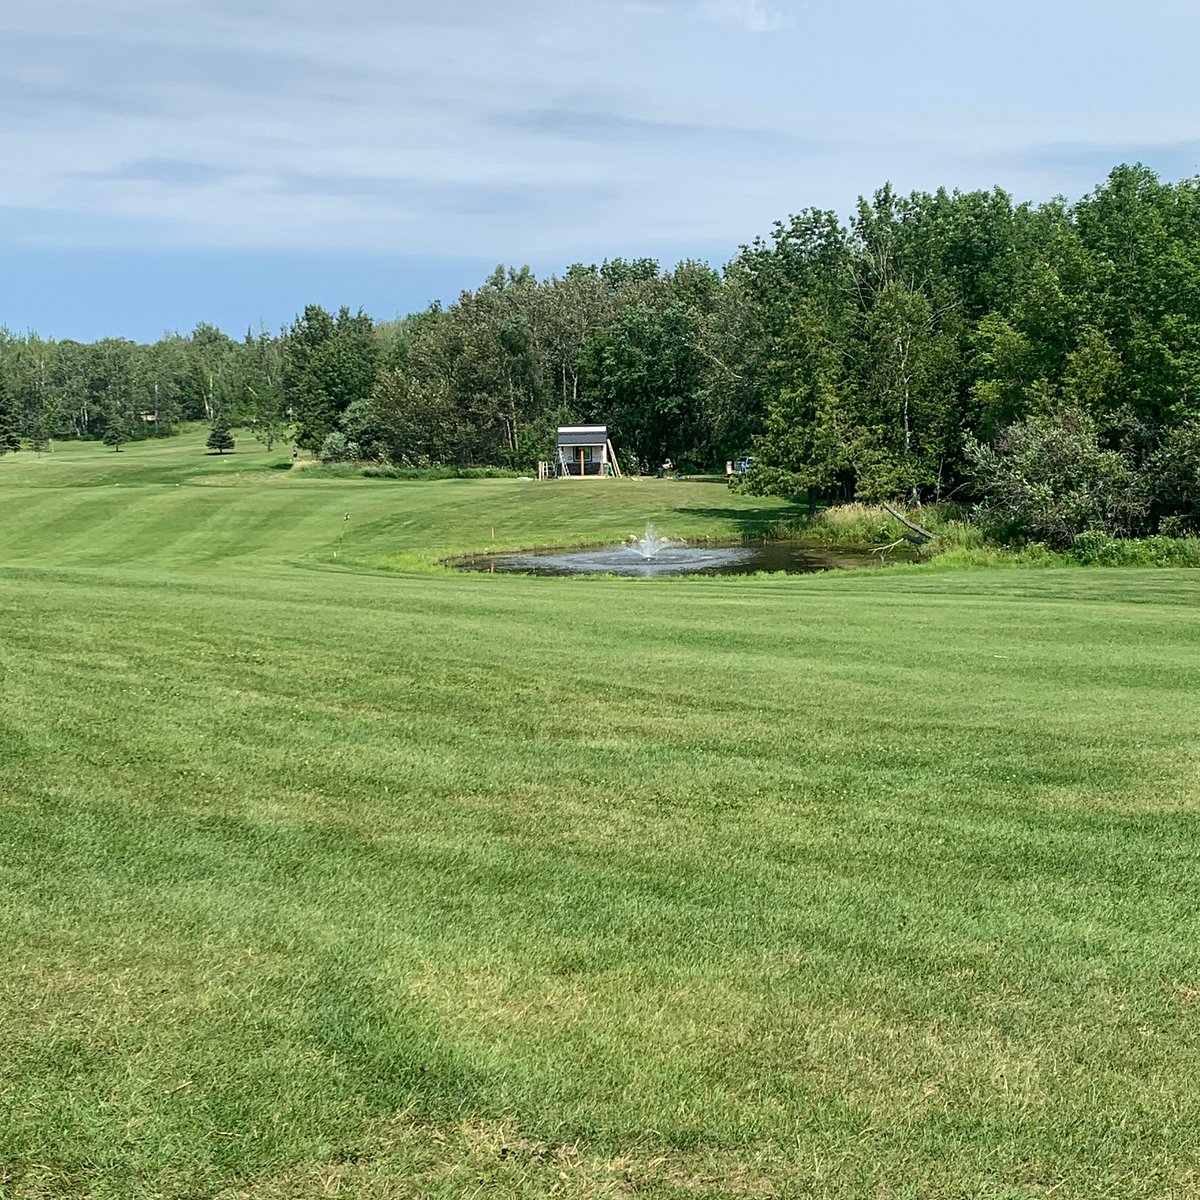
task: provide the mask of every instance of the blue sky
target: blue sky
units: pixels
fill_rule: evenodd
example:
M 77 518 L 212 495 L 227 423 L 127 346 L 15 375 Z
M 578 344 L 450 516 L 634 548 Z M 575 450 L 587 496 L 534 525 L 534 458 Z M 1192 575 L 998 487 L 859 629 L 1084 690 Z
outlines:
M 813 205 L 844 212 L 887 179 L 903 190 L 1002 186 L 1022 200 L 1083 194 L 1117 162 L 1141 160 L 1169 179 L 1200 174 L 1200 113 L 1192 60 L 1200 38 L 1200 6 L 1192 0 L 1007 0 L 437 0 L 322 0 L 4 0 L 0 23 L 0 325 L 61 337 L 127 336 L 146 340 L 206 319 L 236 334 L 251 326 L 279 327 L 308 302 L 359 307 L 388 318 L 475 285 L 496 262 L 528 263 L 542 274 L 620 254 L 724 261 L 778 218 Z

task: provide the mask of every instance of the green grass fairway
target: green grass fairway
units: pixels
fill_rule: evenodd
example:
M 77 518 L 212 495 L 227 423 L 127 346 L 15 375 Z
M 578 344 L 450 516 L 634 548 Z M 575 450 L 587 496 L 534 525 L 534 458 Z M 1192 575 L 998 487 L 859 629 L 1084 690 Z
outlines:
M 385 482 L 276 469 L 258 448 L 214 459 L 192 435 L 167 442 L 0 458 L 0 1197 L 37 1198 L 757 1197 L 1007 1200 L 1200 1196 L 1200 576 L 1181 571 L 902 572 L 655 582 L 450 574 L 432 565 L 448 551 L 620 537 L 652 520 L 669 534 L 718 535 L 764 527 L 783 507 L 703 483 Z

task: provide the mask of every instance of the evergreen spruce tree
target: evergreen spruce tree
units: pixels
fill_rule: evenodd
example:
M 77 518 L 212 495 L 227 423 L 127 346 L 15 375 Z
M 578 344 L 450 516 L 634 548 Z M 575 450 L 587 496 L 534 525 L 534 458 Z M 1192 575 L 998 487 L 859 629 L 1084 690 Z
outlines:
M 39 455 L 46 452 L 48 448 L 48 437 L 45 413 L 39 411 L 34 417 L 32 429 L 27 440 L 28 449 L 32 452 Z
M 214 418 L 211 430 L 206 443 L 207 448 L 222 454 L 227 450 L 234 450 L 235 441 L 231 433 L 229 423 L 223 415 L 217 414 Z
M 122 445 L 130 439 L 129 429 L 127 423 L 121 416 L 114 414 L 108 418 L 102 438 L 103 443 L 113 447 L 114 451 L 119 452 Z
M 21 441 L 18 429 L 16 408 L 4 378 L 0 375 L 0 455 L 10 451 L 16 452 L 20 449 Z

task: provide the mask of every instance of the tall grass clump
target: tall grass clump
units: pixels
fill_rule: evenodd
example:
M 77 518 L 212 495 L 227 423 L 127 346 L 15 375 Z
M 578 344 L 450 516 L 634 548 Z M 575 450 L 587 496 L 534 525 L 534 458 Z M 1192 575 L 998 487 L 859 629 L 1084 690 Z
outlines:
M 910 532 L 881 505 L 853 502 L 819 510 L 812 520 L 797 522 L 780 521 L 770 528 L 772 535 L 778 537 L 798 537 L 843 545 L 876 545 L 892 543 Z M 985 543 L 981 531 L 969 522 L 958 505 L 939 504 L 913 508 L 895 507 L 910 520 L 935 534 L 937 540 L 925 549 L 936 554 L 953 547 L 980 547 Z
M 935 534 L 935 540 L 919 547 L 922 560 L 935 560 L 942 569 L 961 569 L 1003 567 L 1061 567 L 1086 566 L 1150 568 L 1200 568 L 1200 538 L 1157 535 L 1141 538 L 1118 538 L 1096 530 L 1077 534 L 1067 548 L 1057 549 L 1037 540 L 1010 547 L 990 541 L 980 527 L 972 523 L 960 507 L 941 503 L 914 509 L 896 507 L 910 520 Z M 775 537 L 795 536 L 842 545 L 878 545 L 892 543 L 909 533 L 883 506 L 855 502 L 820 510 L 811 522 L 795 523 L 780 522 L 771 528 Z
M 330 459 L 299 464 L 308 478 L 334 480 L 357 479 L 361 478 L 415 481 L 506 479 L 521 478 L 520 473 L 509 468 L 486 466 L 473 467 L 461 466 L 396 466 L 384 463 L 363 463 L 359 461 Z
M 1075 565 L 1063 554 L 1052 550 L 1039 543 L 1017 548 L 990 545 L 981 541 L 977 544 L 956 545 L 939 543 L 930 548 L 925 560 L 935 562 L 938 571 L 947 571 L 1004 568 L 1060 568 Z
M 466 467 L 462 466 L 398 466 L 378 464 L 362 467 L 357 473 L 366 478 L 413 480 L 472 479 L 508 479 L 520 477 L 520 472 L 507 468 L 491 466 Z
M 1058 551 L 1038 542 L 1012 547 L 983 543 L 944 546 L 933 554 L 940 569 L 960 570 L 1013 567 L 1039 568 L 1114 567 L 1153 569 L 1180 568 L 1200 568 L 1200 539 L 1157 536 L 1138 539 L 1113 538 L 1098 532 L 1089 532 L 1077 536 L 1068 550 Z

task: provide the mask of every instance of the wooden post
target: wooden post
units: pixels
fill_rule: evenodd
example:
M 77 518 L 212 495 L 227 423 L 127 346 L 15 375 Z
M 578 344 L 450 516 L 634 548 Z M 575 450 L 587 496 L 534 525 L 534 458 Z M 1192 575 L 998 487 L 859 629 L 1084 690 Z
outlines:
M 584 459 L 584 451 L 581 446 L 579 449 L 579 476 L 582 480 L 585 476 Z

